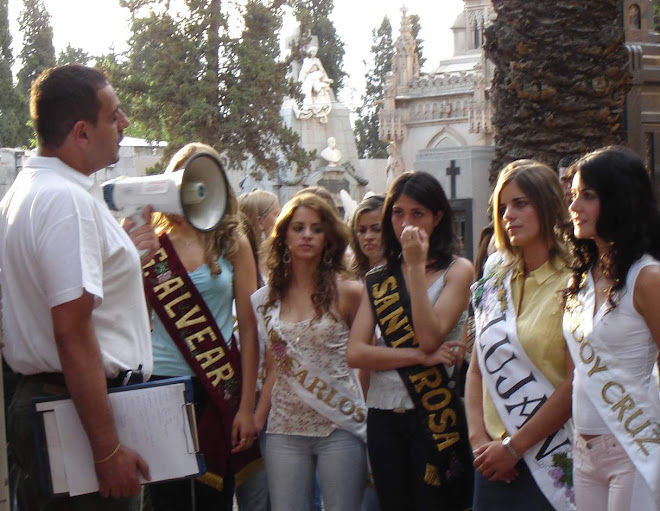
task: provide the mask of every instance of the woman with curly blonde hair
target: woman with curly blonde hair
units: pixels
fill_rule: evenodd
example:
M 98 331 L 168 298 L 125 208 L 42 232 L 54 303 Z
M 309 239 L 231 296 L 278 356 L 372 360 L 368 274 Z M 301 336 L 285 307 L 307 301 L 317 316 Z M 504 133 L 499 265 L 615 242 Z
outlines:
M 365 422 L 366 414 L 356 379 L 346 364 L 346 346 L 349 332 L 358 303 L 361 289 L 358 282 L 342 280 L 339 275 L 343 268 L 343 258 L 349 237 L 348 229 L 328 203 L 316 195 L 308 193 L 295 196 L 285 205 L 267 242 L 269 283 L 251 297 L 259 324 L 268 343 L 269 371 L 255 416 L 258 428 L 268 418 L 266 450 L 266 469 L 273 511 L 307 509 L 311 501 L 317 468 L 326 511 L 350 511 L 359 509 L 366 482 Z
M 206 455 L 208 472 L 198 481 L 173 481 L 150 485 L 150 493 L 154 508 L 161 510 L 198 508 L 232 510 L 234 476 L 242 467 L 230 454 L 250 449 L 256 435 L 253 413 L 258 356 L 256 324 L 249 297 L 256 289 L 256 269 L 250 245 L 239 227 L 236 198 L 229 187 L 226 213 L 219 226 L 210 232 L 199 232 L 183 217 L 171 214 L 156 214 L 153 224 L 162 246 L 154 260 L 145 266 L 145 288 L 151 305 L 156 313 L 152 335 L 155 378 L 191 375 L 195 389 L 202 452 Z M 220 161 L 220 156 L 212 147 L 199 143 L 191 143 L 179 150 L 172 158 L 165 173 L 179 171 L 191 158 L 203 155 Z M 240 354 L 232 336 L 232 303 L 235 299 L 238 319 L 238 329 L 241 341 Z M 233 377 L 226 370 L 229 366 L 233 370 Z

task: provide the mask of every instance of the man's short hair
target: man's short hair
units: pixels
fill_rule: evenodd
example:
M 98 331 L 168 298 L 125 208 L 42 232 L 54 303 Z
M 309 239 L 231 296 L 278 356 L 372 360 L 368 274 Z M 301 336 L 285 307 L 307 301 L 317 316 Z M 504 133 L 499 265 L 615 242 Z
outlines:
M 579 157 L 579 156 L 574 155 L 570 155 L 564 157 L 560 159 L 558 163 L 557 168 L 567 168 L 571 166 Z
M 30 112 L 40 145 L 53 148 L 57 148 L 61 146 L 77 121 L 84 120 L 96 125 L 101 105 L 98 95 L 98 91 L 108 85 L 108 80 L 102 72 L 96 69 L 80 65 L 65 65 L 44 70 L 32 84 L 30 94 Z

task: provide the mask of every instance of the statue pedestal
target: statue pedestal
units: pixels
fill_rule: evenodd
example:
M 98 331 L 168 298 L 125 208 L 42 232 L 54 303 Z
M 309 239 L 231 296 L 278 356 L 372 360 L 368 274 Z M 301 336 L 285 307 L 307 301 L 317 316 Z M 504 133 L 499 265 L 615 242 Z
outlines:
M 344 217 L 344 210 L 340 195 L 340 190 L 345 190 L 355 200 L 361 200 L 364 187 L 353 174 L 341 167 L 335 166 L 324 166 L 318 168 L 315 172 L 311 173 L 303 182 L 303 187 L 317 186 L 321 186 L 327 189 L 331 193 L 335 205 L 340 212 L 340 216 Z
M 314 117 L 302 120 L 296 118 L 294 110 L 294 100 L 289 99 L 284 102 L 280 113 L 284 123 L 300 136 L 300 145 L 308 151 L 316 150 L 317 158 L 312 164 L 311 170 L 301 184 L 305 186 L 323 186 L 331 192 L 339 208 L 342 204 L 339 195 L 339 190 L 345 189 L 353 199 L 360 201 L 365 192 L 365 185 L 369 182 L 353 173 L 359 168 L 357 149 L 354 135 L 350 122 L 350 111 L 341 103 L 333 99 L 332 110 L 328 116 L 328 123 L 322 123 Z M 329 166 L 325 160 L 320 157 L 321 152 L 326 148 L 330 137 L 334 137 L 336 141 L 336 147 L 341 151 L 342 159 L 338 166 Z M 283 204 L 301 188 L 299 187 L 288 187 L 284 184 L 280 190 L 280 200 Z

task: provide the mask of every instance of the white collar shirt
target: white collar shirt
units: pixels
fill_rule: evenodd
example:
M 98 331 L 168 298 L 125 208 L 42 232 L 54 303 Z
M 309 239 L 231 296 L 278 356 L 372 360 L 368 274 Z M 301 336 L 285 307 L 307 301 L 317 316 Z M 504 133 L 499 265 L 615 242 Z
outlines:
M 106 377 L 115 377 L 120 370 L 135 369 L 141 364 L 146 375 L 151 374 L 152 362 L 149 323 L 143 288 L 139 255 L 131 240 L 108 210 L 93 177 L 78 172 L 57 158 L 36 156 L 30 158 L 0 203 L 0 284 L 2 288 L 4 342 L 3 355 L 12 369 L 22 374 L 62 372 L 54 339 L 51 308 L 76 299 L 86 291 L 95 297 L 92 321 L 101 352 Z

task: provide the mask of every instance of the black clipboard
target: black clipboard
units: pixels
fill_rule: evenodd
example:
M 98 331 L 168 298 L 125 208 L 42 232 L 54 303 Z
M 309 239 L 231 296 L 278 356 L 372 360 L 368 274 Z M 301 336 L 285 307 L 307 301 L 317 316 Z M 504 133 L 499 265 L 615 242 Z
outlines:
M 145 454 L 144 445 L 131 445 L 130 439 L 149 434 L 146 429 L 150 425 L 132 414 L 121 414 L 120 406 L 112 408 L 121 443 L 137 451 L 150 466 L 152 482 L 173 479 L 198 477 L 206 471 L 204 456 L 199 450 L 194 403 L 194 393 L 190 377 L 175 377 L 122 387 L 108 389 L 111 402 L 124 396 L 131 400 L 141 397 L 138 392 L 176 384 L 181 387 L 182 394 L 175 392 L 177 401 L 167 403 L 170 414 L 180 406 L 182 432 L 177 427 L 174 432 L 178 440 L 180 455 L 185 461 L 185 469 L 174 477 L 158 477 Z M 62 396 L 36 397 L 32 399 L 32 419 L 41 488 L 44 494 L 49 496 L 69 495 L 69 487 L 62 454 L 61 432 L 58 428 L 58 417 L 55 408 L 63 404 L 70 408 L 70 396 Z M 172 449 L 172 436 L 161 438 L 150 438 L 151 452 L 156 452 L 153 443 L 162 443 L 162 449 Z M 89 464 L 90 473 L 95 475 L 93 460 L 81 459 L 83 465 Z M 142 413 L 142 417 L 160 414 L 158 409 L 146 410 Z M 85 443 L 88 449 L 89 444 L 84 431 L 80 443 Z M 185 439 L 187 454 L 183 452 L 182 439 Z M 83 493 L 90 493 L 97 490 L 90 490 Z M 153 389 L 149 395 L 154 396 Z M 127 431 L 134 433 L 130 436 Z M 79 421 L 76 414 L 75 420 Z

